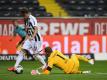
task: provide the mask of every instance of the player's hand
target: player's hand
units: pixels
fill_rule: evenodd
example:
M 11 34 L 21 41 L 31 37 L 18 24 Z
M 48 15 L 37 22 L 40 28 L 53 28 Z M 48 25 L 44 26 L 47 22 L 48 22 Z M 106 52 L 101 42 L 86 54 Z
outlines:
M 40 72 L 37 70 L 32 70 L 31 73 L 31 75 L 40 75 Z

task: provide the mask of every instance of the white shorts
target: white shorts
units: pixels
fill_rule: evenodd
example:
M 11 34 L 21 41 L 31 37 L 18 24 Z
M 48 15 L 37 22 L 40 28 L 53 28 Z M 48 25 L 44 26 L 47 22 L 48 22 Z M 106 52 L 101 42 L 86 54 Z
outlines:
M 28 50 L 31 54 L 35 54 L 42 50 L 42 41 L 36 41 L 33 39 L 31 40 L 27 39 L 24 43 L 22 47 L 24 49 Z

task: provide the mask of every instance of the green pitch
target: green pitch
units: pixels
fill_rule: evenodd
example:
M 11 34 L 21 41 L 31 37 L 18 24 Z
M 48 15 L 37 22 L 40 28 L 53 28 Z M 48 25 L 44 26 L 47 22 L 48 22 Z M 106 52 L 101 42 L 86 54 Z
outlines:
M 64 74 L 63 71 L 60 70 L 56 68 L 53 69 L 51 74 L 49 75 L 40 75 L 32 76 L 30 73 L 31 70 L 39 67 L 40 65 L 38 61 L 24 61 L 20 64 L 24 67 L 24 71 L 23 74 L 16 74 L 12 72 L 8 72 L 7 69 L 9 67 L 13 65 L 14 63 L 14 61 L 0 61 L 0 80 L 107 80 L 107 61 L 99 61 L 95 62 L 95 65 L 93 66 L 89 64 L 83 62 L 79 63 L 81 64 L 80 68 L 82 69 L 80 70 L 90 70 L 93 72 L 89 74 Z

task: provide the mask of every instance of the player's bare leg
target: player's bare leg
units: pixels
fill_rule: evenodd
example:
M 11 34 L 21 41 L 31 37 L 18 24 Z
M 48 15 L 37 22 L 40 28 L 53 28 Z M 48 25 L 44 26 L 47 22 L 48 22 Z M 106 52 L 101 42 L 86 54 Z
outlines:
M 8 70 L 9 71 L 15 71 L 15 69 L 20 63 L 23 59 L 23 53 L 21 51 L 17 51 L 18 57 L 17 57 L 15 65 L 13 67 L 9 67 Z
M 41 55 L 37 54 L 35 54 L 34 57 L 36 58 L 43 64 L 42 69 L 45 69 L 46 67 L 46 63 Z

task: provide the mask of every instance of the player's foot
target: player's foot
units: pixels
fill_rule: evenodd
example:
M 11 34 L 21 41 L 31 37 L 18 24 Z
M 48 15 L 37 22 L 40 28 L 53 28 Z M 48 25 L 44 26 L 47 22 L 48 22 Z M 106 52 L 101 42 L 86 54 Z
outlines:
M 87 74 L 91 73 L 91 71 L 82 71 L 83 74 Z
M 90 59 L 89 62 L 90 64 L 94 65 L 94 59 Z
M 10 67 L 9 66 L 8 71 L 15 71 L 15 67 Z

